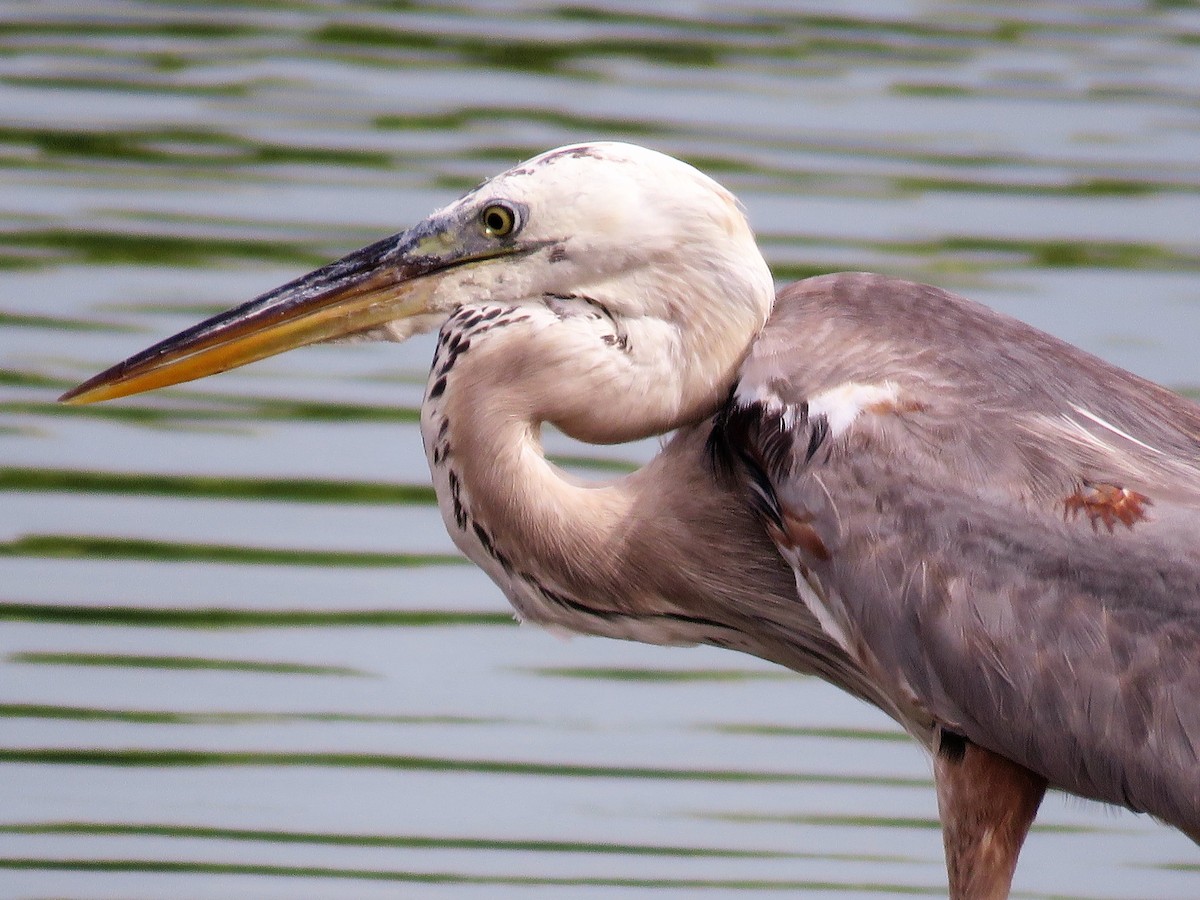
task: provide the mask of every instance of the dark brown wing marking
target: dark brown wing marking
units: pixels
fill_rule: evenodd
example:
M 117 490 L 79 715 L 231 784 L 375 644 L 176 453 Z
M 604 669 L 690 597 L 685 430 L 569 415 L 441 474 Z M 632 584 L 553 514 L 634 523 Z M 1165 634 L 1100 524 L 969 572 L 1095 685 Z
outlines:
M 911 399 L 900 398 L 895 400 L 876 402 L 866 407 L 865 411 L 880 415 L 890 414 L 899 416 L 919 412 L 925 412 L 928 408 L 927 404 Z
M 804 462 L 808 463 L 826 442 L 829 434 L 828 422 L 824 416 L 810 416 L 806 402 L 793 407 L 795 422 L 783 410 L 757 401 L 741 406 L 732 397 L 714 419 L 708 442 L 708 449 L 717 472 L 729 476 L 739 471 L 747 476 L 755 510 L 780 542 L 806 547 L 814 542 L 822 559 L 828 559 L 828 551 L 808 522 L 784 510 L 773 484 L 781 482 L 791 473 L 797 444 L 805 447 Z
M 801 513 L 786 507 L 782 510 L 784 526 L 781 532 L 773 530 L 772 537 L 776 542 L 786 547 L 801 551 L 820 561 L 828 561 L 831 557 L 830 551 L 813 524 L 814 517 L 806 512 Z

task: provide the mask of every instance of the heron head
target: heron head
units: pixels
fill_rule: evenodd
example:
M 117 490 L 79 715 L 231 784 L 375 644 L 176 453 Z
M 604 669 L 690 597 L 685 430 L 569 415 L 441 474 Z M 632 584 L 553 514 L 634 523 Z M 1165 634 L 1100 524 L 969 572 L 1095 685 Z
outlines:
M 63 395 L 64 402 L 85 403 L 125 396 L 214 374 L 306 344 L 357 336 L 396 341 L 436 327 L 463 305 L 490 303 L 545 305 L 547 298 L 582 298 L 655 337 L 648 344 L 674 366 L 695 370 L 702 383 L 699 394 L 712 393 L 730 380 L 752 337 L 764 323 L 773 298 L 772 280 L 737 202 L 729 192 L 687 164 L 648 149 L 621 143 L 592 143 L 559 148 L 540 155 L 488 181 L 405 232 L 388 237 L 144 350 Z

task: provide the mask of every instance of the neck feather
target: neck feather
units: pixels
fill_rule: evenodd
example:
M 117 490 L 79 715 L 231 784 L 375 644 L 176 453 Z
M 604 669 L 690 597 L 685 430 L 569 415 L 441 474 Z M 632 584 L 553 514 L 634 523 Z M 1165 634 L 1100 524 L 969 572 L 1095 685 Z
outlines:
M 610 482 L 597 484 L 578 481 L 546 459 L 541 443 L 538 388 L 571 392 L 573 384 L 557 382 L 528 340 L 514 342 L 526 355 L 511 354 L 512 344 L 496 338 L 496 331 L 518 331 L 529 315 L 518 307 L 466 319 L 459 330 L 443 328 L 422 413 L 422 431 L 443 518 L 455 543 L 500 586 L 522 619 L 560 630 L 664 644 L 708 644 L 740 650 L 803 672 L 812 672 L 877 705 L 886 702 L 796 598 L 795 577 L 758 522 L 733 479 L 716 478 L 706 449 L 709 422 L 682 423 L 666 447 L 642 469 Z M 602 416 L 603 401 L 592 399 Z
M 669 477 L 662 470 L 670 467 L 661 456 L 639 472 L 602 484 L 583 484 L 545 458 L 537 425 L 496 395 L 484 403 L 474 403 L 448 387 L 443 404 L 426 410 L 424 431 L 434 479 L 447 527 L 458 546 L 500 585 L 522 618 L 547 626 L 662 643 L 694 643 L 703 638 L 694 632 L 706 624 L 663 590 L 662 580 L 676 567 L 670 562 L 660 562 L 649 572 L 647 548 L 656 547 L 668 558 L 680 556 L 681 531 L 670 510 L 653 501 Z
M 437 397 L 425 403 L 422 426 L 434 481 L 446 525 L 457 545 L 501 587 L 521 618 L 550 628 L 664 644 L 711 644 L 745 651 L 801 671 L 815 671 L 864 697 L 871 689 L 795 599 L 794 577 L 733 485 L 714 477 L 706 450 L 707 422 L 679 430 L 660 454 L 639 471 L 603 484 L 582 483 L 545 459 L 537 425 L 514 394 L 474 383 L 469 366 L 461 364 Z

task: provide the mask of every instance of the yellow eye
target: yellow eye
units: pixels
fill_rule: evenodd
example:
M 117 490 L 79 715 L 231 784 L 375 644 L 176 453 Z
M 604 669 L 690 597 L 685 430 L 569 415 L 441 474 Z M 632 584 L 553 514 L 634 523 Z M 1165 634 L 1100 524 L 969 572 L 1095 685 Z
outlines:
M 492 237 L 505 237 L 512 233 L 517 225 L 517 215 L 513 209 L 505 205 L 499 204 L 493 204 L 486 207 L 481 213 L 480 220 L 486 231 Z

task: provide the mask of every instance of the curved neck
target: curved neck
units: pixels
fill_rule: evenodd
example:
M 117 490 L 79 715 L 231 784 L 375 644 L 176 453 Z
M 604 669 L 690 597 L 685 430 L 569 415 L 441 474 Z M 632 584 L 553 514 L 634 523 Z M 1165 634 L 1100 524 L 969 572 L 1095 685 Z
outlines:
M 868 683 L 796 599 L 794 576 L 734 486 L 714 477 L 706 449 L 707 421 L 680 430 L 657 457 L 640 470 L 605 484 L 584 484 L 546 460 L 536 424 L 519 387 L 497 386 L 494 368 L 483 358 L 470 365 L 463 356 L 449 378 L 436 363 L 429 397 L 423 408 L 422 429 L 441 510 L 454 542 L 501 587 L 522 618 L 548 627 L 662 644 L 709 644 L 741 650 L 800 671 L 815 672 L 860 696 L 879 702 Z
M 546 460 L 541 443 L 539 406 L 547 389 L 560 394 L 583 390 L 550 371 L 529 340 L 514 342 L 480 330 L 516 331 L 526 314 L 518 308 L 505 311 L 470 330 L 443 329 L 422 410 L 422 432 L 443 519 L 455 543 L 501 587 L 521 618 L 552 628 L 660 644 L 708 644 L 740 650 L 803 672 L 812 672 L 886 709 L 887 700 L 827 636 L 796 595 L 795 578 L 751 510 L 734 480 L 715 477 L 707 449 L 708 420 L 681 427 L 658 455 L 639 471 L 603 484 L 583 483 Z M 601 417 L 612 407 L 593 396 L 594 413 Z
M 662 643 L 695 642 L 707 636 L 691 634 L 690 619 L 716 619 L 715 597 L 734 594 L 743 565 L 729 559 L 726 568 L 705 563 L 716 545 L 728 544 L 728 534 L 757 533 L 748 510 L 735 500 L 716 503 L 700 433 L 686 448 L 678 441 L 638 472 L 601 484 L 584 484 L 547 460 L 541 446 L 538 422 L 530 418 L 523 391 L 502 386 L 474 384 L 473 367 L 462 360 L 438 397 L 425 404 L 422 422 L 427 452 L 446 524 L 457 545 L 497 581 L 524 618 L 573 630 L 632 636 L 626 618 L 655 619 L 660 634 L 637 634 L 638 639 Z M 764 557 L 766 546 L 745 555 L 752 559 Z
M 572 630 L 609 632 L 608 619 L 638 613 L 684 613 L 666 600 L 658 583 L 668 567 L 660 564 L 648 573 L 644 547 L 657 546 L 671 558 L 681 553 L 673 511 L 651 496 L 669 477 L 647 477 L 665 464 L 662 456 L 638 472 L 604 484 L 583 484 L 544 458 L 538 425 L 510 392 L 492 390 L 485 403 L 473 402 L 470 391 L 456 390 L 462 375 L 448 385 L 440 405 L 427 407 L 425 431 L 431 466 L 447 526 L 459 547 L 496 580 L 525 619 Z

